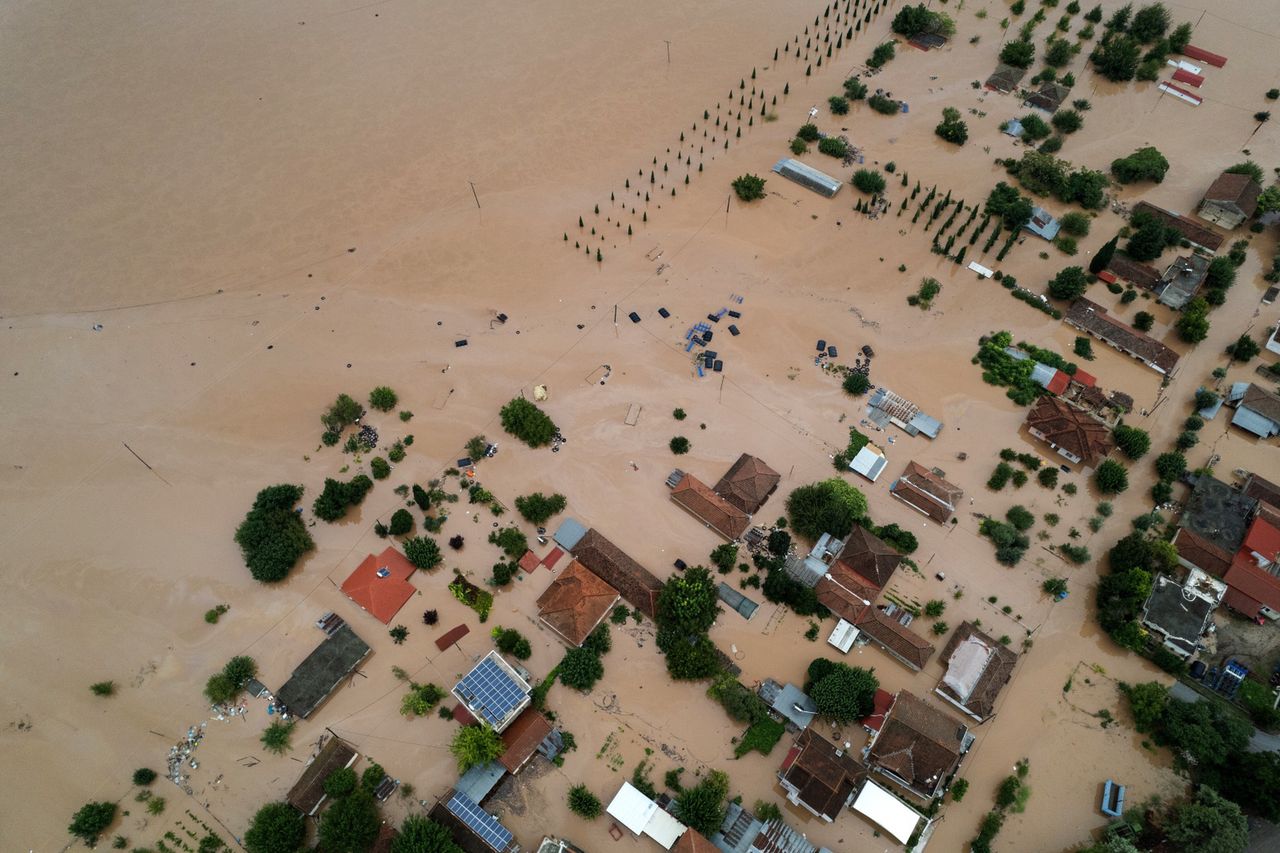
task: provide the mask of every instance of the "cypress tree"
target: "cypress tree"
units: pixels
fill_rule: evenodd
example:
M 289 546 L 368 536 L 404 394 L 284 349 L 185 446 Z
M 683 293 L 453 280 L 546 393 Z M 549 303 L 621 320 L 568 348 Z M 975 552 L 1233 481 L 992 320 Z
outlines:
M 632 227 L 629 223 L 627 231 L 628 236 L 632 236 L 633 232 Z
M 812 65 L 808 65 L 806 69 L 805 76 L 807 77 L 811 76 L 812 70 Z
M 597 216 L 599 213 L 599 207 L 597 203 L 594 208 L 594 212 Z
M 579 215 L 578 222 L 578 227 L 580 228 L 584 227 L 584 223 L 583 218 Z
M 784 96 L 789 94 L 789 82 L 785 84 L 784 85 L 784 93 L 783 91 Z
M 736 131 L 736 138 L 741 138 L 741 130 L 740 126 L 739 126 Z
M 601 250 L 597 247 L 596 256 L 596 262 L 602 262 L 603 258 Z
M 565 232 L 564 235 L 564 241 L 567 242 L 568 240 L 567 232 Z
M 645 211 L 642 216 L 642 222 L 646 222 L 647 224 L 647 211 Z
M 1089 272 L 1095 275 L 1106 269 L 1115 252 L 1119 238 L 1118 235 L 1103 245 L 1091 261 L 1089 265 Z
M 778 49 L 776 48 L 775 47 L 775 52 L 773 58 L 774 62 L 778 61 L 779 57 Z
M 755 67 L 753 67 L 753 70 L 751 75 L 751 79 L 753 80 L 757 79 L 757 71 Z
M 687 186 L 690 182 L 689 175 L 686 175 L 684 179 L 684 182 Z

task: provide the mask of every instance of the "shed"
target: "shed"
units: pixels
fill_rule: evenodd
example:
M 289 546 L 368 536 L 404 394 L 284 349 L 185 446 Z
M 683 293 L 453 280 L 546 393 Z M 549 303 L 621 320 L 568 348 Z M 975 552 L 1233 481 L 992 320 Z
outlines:
M 874 483 L 887 465 L 887 459 L 877 447 L 869 443 L 861 448 L 849 464 L 849 468 Z
M 762 701 L 769 705 L 771 710 L 798 730 L 805 730 L 817 715 L 818 709 L 813 700 L 799 688 L 789 683 L 783 684 L 767 678 L 761 684 L 758 693 Z
M 746 619 L 751 619 L 760 605 L 722 581 L 718 586 L 718 597 L 727 605 Z
M 461 776 L 455 784 L 455 790 L 465 795 L 477 803 L 482 803 L 506 774 L 506 768 L 496 761 L 472 766 Z
M 1031 220 L 1023 227 L 1028 231 L 1047 240 L 1052 241 L 1057 235 L 1060 229 L 1060 224 L 1048 211 L 1039 207 L 1033 207 Z
M 291 713 L 305 720 L 325 699 L 370 653 L 370 647 L 345 623 L 327 638 L 295 669 L 290 677 L 277 693 L 277 700 Z
M 327 797 L 323 784 L 333 772 L 352 765 L 359 759 L 359 753 L 349 744 L 340 738 L 331 736 L 303 772 L 286 796 L 286 802 L 305 816 L 313 816 Z
M 853 809 L 884 830 L 901 843 L 905 843 L 913 834 L 922 816 L 915 810 L 883 788 L 868 779 L 853 804 Z
M 790 158 L 781 159 L 773 166 L 772 171 L 779 174 L 828 198 L 834 197 L 842 186 L 842 182 L 797 160 Z
M 553 534 L 553 539 L 559 546 L 567 551 L 572 551 L 587 532 L 587 528 L 575 518 L 569 517 L 563 521 Z
M 828 639 L 828 643 L 843 653 L 848 653 L 859 635 L 858 629 L 851 623 L 841 618 L 832 632 Z
M 1020 119 L 1014 118 L 1004 123 L 1002 132 L 1015 138 L 1020 139 L 1024 131 Z

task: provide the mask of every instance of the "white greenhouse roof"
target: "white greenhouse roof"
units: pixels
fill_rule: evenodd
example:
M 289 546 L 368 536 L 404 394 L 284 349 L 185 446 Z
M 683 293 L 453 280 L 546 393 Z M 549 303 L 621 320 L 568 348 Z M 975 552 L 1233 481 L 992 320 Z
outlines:
M 853 804 L 854 809 L 882 828 L 900 842 L 905 843 L 912 835 L 921 817 L 916 811 L 875 783 L 868 781 L 864 786 Z

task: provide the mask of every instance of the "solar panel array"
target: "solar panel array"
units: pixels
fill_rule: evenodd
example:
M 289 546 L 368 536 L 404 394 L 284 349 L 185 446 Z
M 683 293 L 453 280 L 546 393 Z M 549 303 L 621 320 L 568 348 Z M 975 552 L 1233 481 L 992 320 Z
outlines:
M 491 658 L 486 658 L 461 680 L 456 690 L 470 708 L 478 711 L 490 725 L 499 726 L 513 710 L 522 703 L 526 695 L 522 686 L 518 683 Z
M 495 851 L 505 851 L 513 840 L 513 834 L 498 822 L 494 817 L 482 810 L 478 804 L 465 794 L 455 792 L 447 803 L 447 809 Z

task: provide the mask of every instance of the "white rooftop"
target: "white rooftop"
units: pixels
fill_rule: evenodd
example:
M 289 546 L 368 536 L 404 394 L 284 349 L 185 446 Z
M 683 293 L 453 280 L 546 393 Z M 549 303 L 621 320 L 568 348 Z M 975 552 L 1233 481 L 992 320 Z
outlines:
M 912 835 L 921 817 L 919 813 L 884 789 L 873 782 L 867 781 L 852 806 L 858 812 L 883 829 L 900 842 L 905 843 Z
M 859 634 L 858 629 L 852 624 L 841 618 L 828 639 L 828 643 L 843 653 L 848 653 Z
M 849 465 L 850 469 L 871 481 L 875 482 L 887 465 L 887 459 L 874 445 L 868 444 L 861 448 Z
M 621 788 L 606 808 L 606 812 L 635 835 L 647 835 L 668 851 L 673 846 L 686 829 L 684 825 L 662 809 L 652 800 L 628 782 L 624 782 Z

